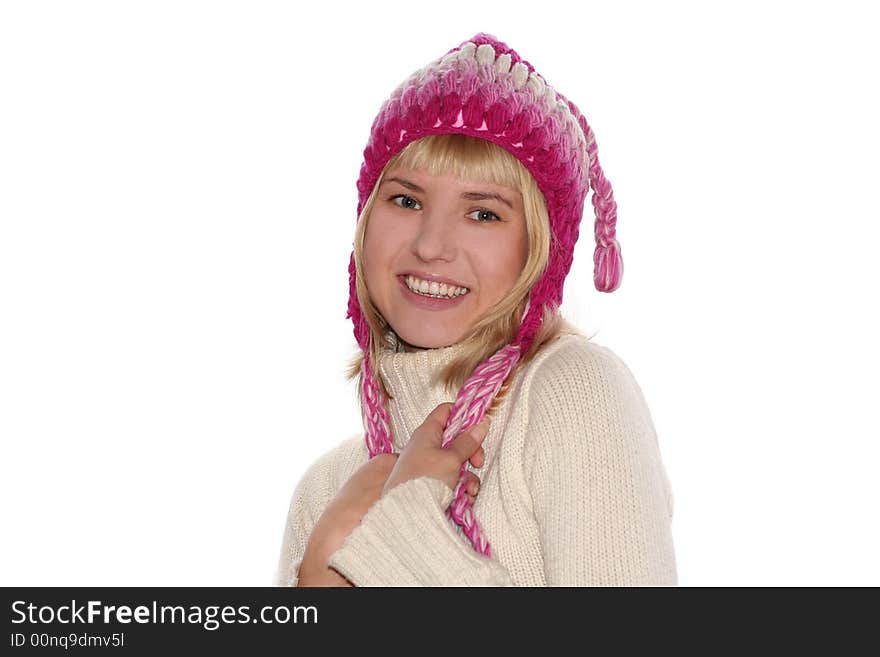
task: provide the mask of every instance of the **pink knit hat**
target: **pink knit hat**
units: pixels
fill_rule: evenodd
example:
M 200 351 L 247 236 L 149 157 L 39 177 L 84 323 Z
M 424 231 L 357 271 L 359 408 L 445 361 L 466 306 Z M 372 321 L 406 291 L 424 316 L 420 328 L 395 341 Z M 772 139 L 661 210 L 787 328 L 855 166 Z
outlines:
M 411 75 L 386 99 L 373 123 L 357 185 L 359 195 L 358 218 L 386 163 L 410 143 L 429 134 L 457 133 L 491 141 L 513 154 L 530 172 L 545 197 L 551 227 L 560 248 L 550 249 L 548 267 L 533 287 L 515 340 L 475 368 L 457 395 L 444 431 L 443 447 L 482 418 L 508 375 L 532 344 L 543 317 L 545 303 L 562 304 L 564 280 L 570 269 L 586 196 L 591 185 L 595 219 L 594 284 L 599 291 L 612 292 L 620 285 L 623 267 L 619 244 L 615 238 L 616 207 L 611 188 L 600 166 L 593 132 L 576 106 L 548 84 L 531 65 L 508 46 L 487 33 L 479 33 Z M 352 317 L 355 338 L 363 352 L 361 403 L 369 456 L 393 452 L 389 414 L 369 358 L 370 331 L 357 299 L 354 251 L 349 264 L 350 292 L 347 317 Z M 490 548 L 472 511 L 461 479 L 446 513 L 461 528 L 479 553 L 490 555 Z M 461 476 L 467 472 L 467 461 L 462 465 Z

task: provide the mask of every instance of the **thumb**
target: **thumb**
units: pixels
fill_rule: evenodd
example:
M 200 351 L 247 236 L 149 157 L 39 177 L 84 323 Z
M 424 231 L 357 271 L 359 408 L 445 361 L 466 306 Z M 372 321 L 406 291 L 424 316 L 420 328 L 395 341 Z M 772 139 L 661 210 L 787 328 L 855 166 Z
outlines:
M 452 408 L 454 404 L 450 402 L 445 403 L 441 403 L 430 412 L 422 426 L 426 425 L 433 440 L 438 443 L 442 442 L 442 436 Z
M 480 447 L 488 432 L 488 422 L 483 420 L 457 436 L 450 445 L 450 449 L 454 451 L 461 462 L 468 460 Z

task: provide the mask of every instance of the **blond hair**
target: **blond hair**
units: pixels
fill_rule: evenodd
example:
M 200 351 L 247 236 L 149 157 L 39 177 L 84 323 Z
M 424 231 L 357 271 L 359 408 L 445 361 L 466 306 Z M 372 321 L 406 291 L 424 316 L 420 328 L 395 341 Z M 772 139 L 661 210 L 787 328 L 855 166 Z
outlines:
M 490 141 L 461 134 L 439 134 L 427 136 L 410 143 L 386 164 L 364 205 L 357 223 L 354 242 L 357 299 L 370 331 L 370 362 L 374 364 L 374 373 L 383 394 L 393 400 L 377 367 L 381 351 L 397 347 L 397 337 L 369 298 L 364 276 L 363 247 L 370 212 L 385 174 L 395 168 L 423 171 L 434 176 L 451 175 L 460 180 L 491 183 L 518 190 L 522 195 L 529 247 L 527 261 L 509 293 L 485 313 L 464 337 L 462 353 L 433 375 L 432 384 L 442 382 L 450 394 L 456 394 L 477 366 L 514 340 L 525 312 L 530 290 L 545 271 L 551 248 L 555 248 L 555 237 L 551 231 L 545 199 L 533 177 L 514 155 Z M 499 390 L 487 412 L 491 415 L 503 398 L 518 369 L 526 364 L 546 345 L 565 333 L 585 334 L 563 317 L 554 303 L 544 307 L 542 322 L 533 342 Z M 359 393 L 363 384 L 362 367 L 364 353 L 359 349 L 347 366 L 346 380 L 358 377 Z

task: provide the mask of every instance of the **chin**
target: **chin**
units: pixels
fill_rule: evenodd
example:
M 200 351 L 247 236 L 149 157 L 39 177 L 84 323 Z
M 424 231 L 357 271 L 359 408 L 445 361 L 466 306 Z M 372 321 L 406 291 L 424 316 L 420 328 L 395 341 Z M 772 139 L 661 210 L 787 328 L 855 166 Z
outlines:
M 398 336 L 412 348 L 419 349 L 434 349 L 444 345 L 441 344 L 436 341 L 431 341 L 422 339 L 416 340 L 410 340 L 403 336 Z
M 397 334 L 399 338 L 412 347 L 420 349 L 433 349 L 445 347 L 454 344 L 458 341 L 459 336 L 450 334 L 428 334 L 417 332 L 404 332 Z

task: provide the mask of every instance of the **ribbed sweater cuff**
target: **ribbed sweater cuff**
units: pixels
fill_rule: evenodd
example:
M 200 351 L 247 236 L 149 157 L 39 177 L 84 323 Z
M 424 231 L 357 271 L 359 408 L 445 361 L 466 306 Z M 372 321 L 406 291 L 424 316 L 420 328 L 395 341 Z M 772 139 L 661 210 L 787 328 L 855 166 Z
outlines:
M 453 499 L 453 491 L 444 481 L 428 476 L 423 476 L 400 483 L 388 491 L 372 505 L 359 524 L 346 538 L 343 544 L 330 556 L 328 564 L 358 586 L 512 586 L 508 573 L 499 562 L 476 552 L 468 541 L 458 532 L 444 512 Z

